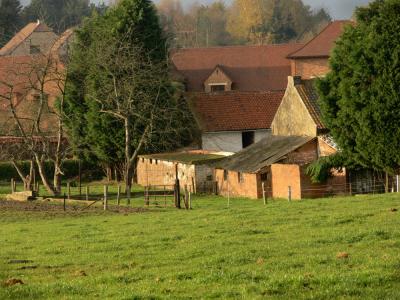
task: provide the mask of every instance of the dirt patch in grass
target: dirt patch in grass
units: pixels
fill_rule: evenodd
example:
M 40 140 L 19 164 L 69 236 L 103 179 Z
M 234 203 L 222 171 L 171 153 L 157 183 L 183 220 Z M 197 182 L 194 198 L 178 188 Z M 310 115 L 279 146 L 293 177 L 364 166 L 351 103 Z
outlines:
M 20 284 L 21 285 L 22 285 L 25 283 L 20 279 L 11 278 L 7 280 L 2 284 L 6 287 L 8 287 Z
M 45 201 L 36 201 L 24 202 L 14 201 L 0 200 L 0 212 L 8 212 L 12 211 L 19 212 L 45 213 L 47 215 L 79 215 L 111 213 L 127 214 L 136 213 L 140 213 L 148 211 L 144 208 L 135 208 L 123 206 L 109 206 L 107 212 L 104 211 L 102 206 L 97 205 L 93 205 L 89 207 L 87 204 L 74 204 L 66 206 L 66 211 L 64 211 L 62 204 Z

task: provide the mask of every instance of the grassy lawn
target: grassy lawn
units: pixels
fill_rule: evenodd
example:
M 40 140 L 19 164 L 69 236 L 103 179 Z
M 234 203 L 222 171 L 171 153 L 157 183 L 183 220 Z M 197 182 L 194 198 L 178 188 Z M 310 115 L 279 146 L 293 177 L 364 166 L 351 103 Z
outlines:
M 291 299 L 400 299 L 400 211 L 400 195 L 392 195 L 313 200 L 298 202 L 274 201 L 265 206 L 259 201 L 233 199 L 228 209 L 226 198 L 196 197 L 193 202 L 194 209 L 190 211 L 170 209 L 153 209 L 146 212 L 129 214 L 103 213 L 81 215 L 48 215 L 44 212 L 0 211 L 0 298 L 5 299 L 141 299 L 235 298 L 256 299 L 272 298 Z M 6 287 L 2 283 L 11 278 L 20 279 L 26 284 Z M 11 260 L 31 260 L 26 263 L 16 263 Z

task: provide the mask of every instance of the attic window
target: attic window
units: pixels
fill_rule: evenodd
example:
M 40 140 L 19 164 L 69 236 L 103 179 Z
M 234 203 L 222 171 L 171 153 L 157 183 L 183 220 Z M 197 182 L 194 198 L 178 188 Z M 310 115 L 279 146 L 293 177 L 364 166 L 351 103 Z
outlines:
M 224 84 L 213 84 L 209 86 L 211 87 L 210 88 L 211 92 L 218 92 L 225 91 L 226 87 L 226 85 Z
M 246 132 L 242 132 L 242 143 L 243 149 L 246 148 L 251 145 L 255 143 L 255 132 L 253 131 L 248 131 Z
M 243 183 L 244 181 L 244 176 L 242 172 L 238 172 L 238 183 Z
M 30 45 L 30 54 L 38 54 L 42 51 L 40 51 L 40 46 L 36 45 Z

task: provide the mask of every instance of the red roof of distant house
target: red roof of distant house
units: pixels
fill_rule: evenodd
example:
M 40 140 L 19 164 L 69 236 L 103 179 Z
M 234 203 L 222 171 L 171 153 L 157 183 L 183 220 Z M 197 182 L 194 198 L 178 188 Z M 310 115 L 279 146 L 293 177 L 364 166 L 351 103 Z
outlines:
M 327 25 L 319 34 L 306 44 L 298 50 L 292 53 L 287 57 L 292 58 L 299 58 L 330 57 L 330 53 L 334 46 L 336 41 L 342 34 L 345 26 L 351 24 L 355 24 L 351 21 L 347 20 L 340 21 L 334 21 Z
M 286 56 L 303 46 L 303 44 L 283 44 L 279 45 L 247 46 L 214 47 L 208 48 L 196 48 L 177 50 L 172 56 L 172 60 L 176 68 L 184 77 L 187 83 L 188 92 L 199 92 L 204 91 L 204 83 L 218 65 L 222 67 L 227 74 L 233 81 L 233 89 L 243 91 L 260 91 L 285 90 L 287 83 L 287 78 L 291 73 L 290 61 Z
M 233 92 L 209 93 L 197 93 L 192 95 L 191 99 L 191 103 L 193 110 L 201 128 L 207 132 L 229 131 L 248 130 L 267 129 L 271 128 L 271 124 L 284 95 L 284 91 L 270 92 L 245 92 L 231 91 Z
M 33 76 L 34 75 L 29 72 L 32 66 L 33 57 L 29 56 L 5 56 L 0 58 L 0 95 L 7 96 L 11 92 L 9 85 L 13 86 L 13 93 L 22 94 L 28 90 L 30 86 L 30 82 Z M 4 106 L 4 99 L 0 99 L 0 110 L 2 107 L 2 102 Z
M 35 23 L 30 23 L 27 25 L 22 29 L 4 46 L 0 50 L 0 56 L 8 55 L 24 41 L 34 32 L 52 32 L 52 30 L 45 24 L 38 22 L 33 22 Z

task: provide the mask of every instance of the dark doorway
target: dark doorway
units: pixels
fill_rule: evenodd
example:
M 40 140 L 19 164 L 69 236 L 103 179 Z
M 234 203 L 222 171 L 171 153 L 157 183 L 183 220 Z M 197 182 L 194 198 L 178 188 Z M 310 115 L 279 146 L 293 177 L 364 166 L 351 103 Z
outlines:
M 254 144 L 255 140 L 255 132 L 253 131 L 249 131 L 245 132 L 242 132 L 242 147 L 245 148 L 246 148 L 251 145 Z

